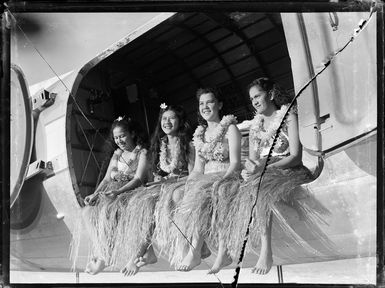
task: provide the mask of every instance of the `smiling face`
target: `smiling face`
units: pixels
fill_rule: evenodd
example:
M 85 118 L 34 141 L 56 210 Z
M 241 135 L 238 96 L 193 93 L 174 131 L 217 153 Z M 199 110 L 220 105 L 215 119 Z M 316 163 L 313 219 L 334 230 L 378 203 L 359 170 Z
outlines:
M 265 90 L 264 90 L 259 86 L 252 86 L 249 91 L 250 101 L 251 101 L 254 108 L 258 114 L 263 114 L 270 109 L 275 108 L 275 105 L 273 101 Z
M 206 93 L 199 96 L 199 111 L 204 120 L 209 121 L 219 121 L 219 110 L 222 108 L 223 104 L 222 102 L 218 102 L 217 98 L 211 93 Z
M 175 136 L 177 133 L 179 129 L 179 122 L 180 122 L 175 112 L 171 110 L 167 110 L 162 114 L 161 121 L 161 127 L 163 131 L 166 135 L 170 135 Z
M 122 127 L 118 126 L 116 126 L 113 130 L 113 135 L 114 141 L 116 144 L 120 149 L 129 151 L 131 149 L 135 146 L 134 144 L 132 135 L 127 131 L 125 131 Z

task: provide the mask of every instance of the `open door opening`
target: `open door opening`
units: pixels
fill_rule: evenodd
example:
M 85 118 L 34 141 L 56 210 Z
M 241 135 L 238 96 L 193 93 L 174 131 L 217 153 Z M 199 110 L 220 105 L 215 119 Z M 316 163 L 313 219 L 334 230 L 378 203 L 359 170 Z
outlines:
M 93 192 L 101 175 L 105 175 L 102 167 L 103 160 L 109 157 L 103 154 L 103 142 L 108 136 L 109 128 L 113 120 L 119 116 L 128 115 L 139 122 L 150 136 L 156 124 L 160 103 L 183 105 L 191 125 L 196 128 L 197 108 L 195 94 L 198 87 L 215 86 L 223 94 L 225 101 L 225 114 L 235 114 L 239 122 L 253 118 L 253 111 L 246 88 L 251 81 L 259 77 L 269 77 L 290 93 L 294 93 L 291 65 L 280 14 L 224 12 L 225 13 L 177 13 L 131 42 L 127 43 L 111 55 L 94 66 L 84 77 L 75 96 L 83 111 L 100 133 L 96 133 L 78 109 L 73 105 L 71 121 L 71 146 L 74 172 L 81 198 Z M 91 149 L 93 155 L 89 157 Z

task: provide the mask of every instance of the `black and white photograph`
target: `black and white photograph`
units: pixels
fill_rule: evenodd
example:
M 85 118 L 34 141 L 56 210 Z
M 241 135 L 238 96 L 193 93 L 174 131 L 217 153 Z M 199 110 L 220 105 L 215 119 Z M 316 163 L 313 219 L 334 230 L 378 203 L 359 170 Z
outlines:
M 256 2 L 235 1 L 174 1 L 163 2 L 129 1 L 125 4 L 86 6 L 86 1 L 51 5 L 46 1 L 8 2 L 2 15 L 2 63 L 8 63 L 9 74 L 3 78 L 2 104 L 8 102 L 9 126 L 9 162 L 2 165 L 9 178 L 9 191 L 3 191 L 2 211 L 9 212 L 8 225 L 9 247 L 2 245 L 2 252 L 9 248 L 6 280 L 10 284 L 65 283 L 78 284 L 124 283 L 128 286 L 143 283 L 152 285 L 204 283 L 220 287 L 235 287 L 242 284 L 330 284 L 381 285 L 382 244 L 378 235 L 383 233 L 382 193 L 383 131 L 383 73 L 383 34 L 383 4 L 378 1 L 362 1 Z

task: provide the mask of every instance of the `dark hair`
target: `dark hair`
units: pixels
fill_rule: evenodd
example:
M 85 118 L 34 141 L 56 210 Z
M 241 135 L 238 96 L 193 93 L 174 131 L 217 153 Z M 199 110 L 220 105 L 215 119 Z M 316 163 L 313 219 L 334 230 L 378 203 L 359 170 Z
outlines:
M 111 126 L 110 133 L 110 137 L 114 145 L 114 149 L 118 148 L 114 140 L 113 134 L 113 130 L 117 127 L 121 128 L 125 131 L 133 135 L 133 141 L 136 146 L 140 146 L 144 148 L 147 148 L 148 144 L 147 138 L 144 131 L 141 126 L 138 122 L 128 117 L 123 117 L 123 119 L 115 119 Z
M 222 108 L 219 112 L 219 116 L 221 119 L 224 114 L 224 101 L 223 96 L 219 91 L 219 90 L 213 87 L 207 87 L 205 88 L 199 88 L 196 93 L 196 97 L 199 103 L 200 99 L 201 95 L 206 94 L 211 94 L 216 98 L 219 103 L 222 103 Z M 198 123 L 200 125 L 207 126 L 207 121 L 203 119 L 203 118 L 200 113 L 199 109 L 199 105 L 198 103 L 198 113 L 197 111 Z
M 148 143 L 146 135 L 144 131 L 138 122 L 126 116 L 121 119 L 119 118 L 114 120 L 109 131 L 108 137 L 106 140 L 104 145 L 105 157 L 101 165 L 101 166 L 97 182 L 97 186 L 103 178 L 106 172 L 111 158 L 114 152 L 118 147 L 114 140 L 113 134 L 113 130 L 117 127 L 121 127 L 124 131 L 128 132 L 132 135 L 134 135 L 133 140 L 134 144 L 140 146 L 144 148 L 148 148 Z
M 191 141 L 191 129 L 187 119 L 186 113 L 182 107 L 178 105 L 168 105 L 165 109 L 161 109 L 159 113 L 157 124 L 153 135 L 151 139 L 151 147 L 150 151 L 152 171 L 157 173 L 161 176 L 165 176 L 169 174 L 161 170 L 158 165 L 159 163 L 159 154 L 162 140 L 164 139 L 167 143 L 168 139 L 161 127 L 161 122 L 163 114 L 167 111 L 173 111 L 176 115 L 179 121 L 179 128 L 177 134 L 179 138 L 181 149 L 180 161 L 183 162 L 183 167 L 187 170 L 189 156 L 190 150 L 189 142 Z
M 273 81 L 268 78 L 264 77 L 263 77 L 253 80 L 247 87 L 247 91 L 249 92 L 251 88 L 255 86 L 259 87 L 266 92 L 268 96 L 273 96 L 273 101 L 275 105 L 276 105 L 279 109 L 282 105 L 290 103 L 292 99 L 291 95 L 285 92 Z

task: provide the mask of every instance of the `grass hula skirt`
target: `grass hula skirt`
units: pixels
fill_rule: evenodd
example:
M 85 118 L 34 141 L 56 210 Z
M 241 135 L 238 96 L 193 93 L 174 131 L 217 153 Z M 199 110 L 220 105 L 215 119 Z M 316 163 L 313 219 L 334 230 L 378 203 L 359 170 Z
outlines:
M 307 227 L 315 234 L 324 239 L 327 246 L 332 248 L 332 244 L 328 242 L 327 238 L 319 228 L 319 223 L 325 223 L 323 217 L 330 213 L 305 189 L 298 189 L 299 185 L 312 181 L 312 176 L 309 170 L 305 167 L 301 165 L 293 168 L 283 169 L 268 167 L 263 176 L 258 194 L 257 203 L 253 213 L 253 219 L 250 228 L 249 238 L 250 242 L 248 246 L 252 251 L 257 253 L 256 248 L 260 241 L 260 236 L 265 233 L 267 223 L 269 223 L 270 215 L 274 215 L 275 221 L 281 230 L 288 234 L 295 242 L 310 251 L 314 252 L 313 248 L 306 244 L 285 219 L 278 204 L 282 203 L 294 209 Z M 239 256 L 244 239 L 252 208 L 256 198 L 258 186 L 261 178 L 261 172 L 251 176 L 248 180 L 241 185 L 240 192 L 236 195 L 223 225 L 227 227 L 224 236 L 230 255 L 233 259 Z M 302 195 L 295 195 L 299 193 Z
M 95 205 L 82 208 L 82 217 L 90 239 L 91 244 L 89 257 L 99 257 L 103 259 L 107 266 L 113 266 L 117 263 L 113 256 L 118 246 L 116 240 L 117 230 L 118 224 L 121 218 L 121 212 L 124 208 L 124 204 L 135 192 L 135 190 L 120 194 L 113 200 L 103 195 L 102 192 L 116 190 L 128 183 L 130 181 L 115 181 L 114 180 L 107 182 L 99 188 L 100 195 Z
M 112 256 L 113 262 L 120 263 L 129 261 L 138 257 L 142 245 L 146 243 L 150 246 L 154 225 L 154 212 L 156 203 L 159 197 L 161 187 L 159 184 L 147 187 L 141 187 L 134 190 L 136 192 L 130 197 L 124 197 L 118 198 L 114 204 L 119 212 L 120 219 L 117 223 L 115 234 L 115 243 L 116 249 L 113 250 Z
M 183 189 L 186 177 L 181 180 L 170 179 L 161 184 L 144 187 L 140 187 L 128 193 L 124 193 L 118 196 L 114 201 L 110 201 L 107 205 L 103 205 L 101 216 L 106 220 L 99 230 L 104 231 L 103 236 L 100 240 L 107 239 L 107 245 L 99 244 L 97 251 L 102 251 L 101 257 L 108 260 L 109 265 L 121 265 L 137 257 L 142 245 L 146 243 L 150 245 L 153 240 L 153 236 L 154 228 L 159 226 L 157 239 L 166 239 L 162 243 L 166 243 L 168 239 L 167 235 L 175 229 L 175 225 L 169 221 L 173 209 L 172 196 L 176 188 L 181 187 Z M 157 205 L 158 201 L 165 199 L 168 194 L 172 198 Z M 158 214 L 158 221 L 155 220 Z M 168 204 L 170 209 L 166 208 Z M 163 195 L 163 191 L 167 191 Z M 160 197 L 161 193 L 164 197 Z
M 226 216 L 228 212 L 230 204 L 233 200 L 239 189 L 239 178 L 235 176 L 222 181 L 225 172 L 218 172 L 201 175 L 193 179 L 188 180 L 185 187 L 185 195 L 179 206 L 176 210 L 174 216 L 176 225 L 179 229 L 178 233 L 173 233 L 171 237 L 174 244 L 170 252 L 170 260 L 171 264 L 176 265 L 182 261 L 188 250 L 193 236 L 197 233 L 203 236 L 210 250 L 214 251 L 218 249 L 218 233 L 225 228 L 222 221 Z
M 180 233 L 177 228 L 175 224 L 175 210 L 179 203 L 183 198 L 186 181 L 188 177 L 183 177 L 176 180 L 170 180 L 162 184 L 160 194 L 155 209 L 155 228 L 153 237 L 153 241 L 157 244 L 159 251 L 160 256 L 167 258 L 171 251 L 175 250 L 175 238 L 171 236 Z

